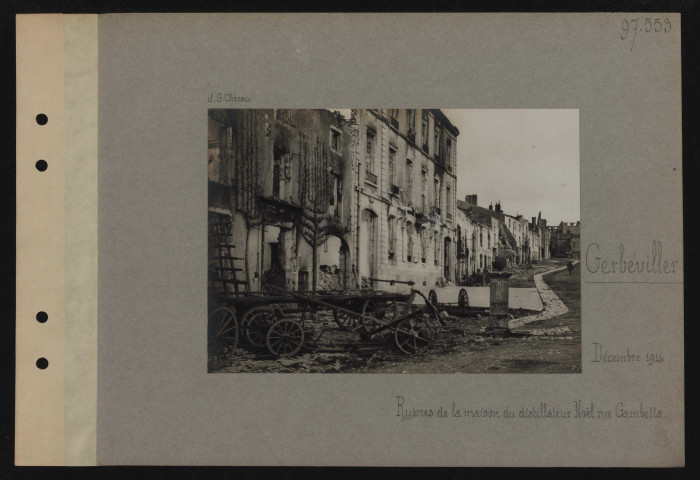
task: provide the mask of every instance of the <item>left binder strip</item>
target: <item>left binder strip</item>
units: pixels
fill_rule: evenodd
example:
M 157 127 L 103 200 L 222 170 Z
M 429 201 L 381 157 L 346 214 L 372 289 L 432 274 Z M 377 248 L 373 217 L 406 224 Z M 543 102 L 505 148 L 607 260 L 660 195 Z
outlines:
M 89 465 L 95 463 L 96 390 L 97 266 L 97 17 L 93 15 L 51 15 L 20 15 L 16 17 L 17 73 L 16 264 L 16 351 L 15 464 L 20 465 Z

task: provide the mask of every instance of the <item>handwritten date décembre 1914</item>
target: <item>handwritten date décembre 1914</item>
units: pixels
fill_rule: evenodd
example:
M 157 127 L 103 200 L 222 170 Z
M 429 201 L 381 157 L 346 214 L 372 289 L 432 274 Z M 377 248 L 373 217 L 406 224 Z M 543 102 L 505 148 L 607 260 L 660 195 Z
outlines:
M 594 349 L 594 355 L 591 361 L 594 363 L 637 363 L 644 362 L 650 366 L 663 363 L 663 355 L 659 353 L 653 353 L 639 354 L 635 352 L 631 352 L 629 347 L 624 351 L 609 352 L 608 350 L 603 348 L 602 344 L 593 341 Z
M 622 29 L 621 40 L 625 40 L 629 38 L 630 30 L 633 32 L 630 50 L 633 50 L 634 44 L 636 39 L 637 33 L 667 33 L 671 31 L 672 25 L 668 18 L 661 19 L 657 18 L 647 18 L 642 19 L 642 18 L 623 19 L 621 26 Z

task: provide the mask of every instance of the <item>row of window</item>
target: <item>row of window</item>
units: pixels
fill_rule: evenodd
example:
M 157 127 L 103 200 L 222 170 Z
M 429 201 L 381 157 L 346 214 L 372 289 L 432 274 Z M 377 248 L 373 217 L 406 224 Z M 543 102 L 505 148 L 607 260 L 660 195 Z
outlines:
M 420 262 L 426 263 L 428 248 L 428 241 L 426 237 L 422 235 L 419 229 L 415 229 L 409 222 L 405 228 L 401 228 L 401 245 L 406 247 L 401 258 L 402 262 L 413 263 L 417 263 L 419 258 L 414 256 L 415 252 L 414 237 L 418 235 L 420 247 Z M 397 258 L 397 226 L 398 220 L 394 217 L 390 217 L 388 223 L 388 259 L 392 260 Z M 438 241 L 438 236 L 434 236 L 432 240 L 432 247 L 434 254 L 434 265 L 439 265 L 441 242 Z
M 435 159 L 444 164 L 451 172 L 452 150 L 453 141 L 449 136 L 445 136 L 443 146 L 443 127 L 436 123 L 433 133 L 433 149 L 432 153 Z M 421 135 L 420 139 L 422 140 L 421 148 L 427 155 L 431 154 L 429 147 L 429 118 L 427 112 L 423 110 L 421 129 Z M 412 143 L 417 144 L 415 126 L 415 110 L 407 109 L 407 128 L 406 133 L 408 138 Z M 372 129 L 368 129 L 367 134 L 367 140 L 368 146 L 367 153 L 369 158 L 373 158 L 374 149 L 373 144 L 377 133 Z M 399 109 L 391 109 L 389 124 L 398 131 L 400 123 L 398 117 Z
M 367 143 L 366 180 L 376 185 L 377 183 L 377 176 L 375 172 L 375 155 L 376 133 L 371 128 L 367 128 Z M 388 172 L 388 178 L 390 193 L 397 195 L 399 194 L 397 170 L 397 149 L 391 145 L 389 149 Z M 406 197 L 409 203 L 412 204 L 413 194 L 413 161 L 410 159 L 406 159 Z M 421 205 L 423 213 L 428 213 L 427 196 L 428 173 L 427 168 L 423 167 L 422 172 L 422 182 Z M 442 191 L 441 187 L 440 180 L 437 176 L 434 180 L 433 201 L 433 206 L 437 208 L 437 213 L 440 214 L 441 196 Z M 446 211 L 447 217 L 451 220 L 452 213 L 451 188 L 446 185 L 445 194 L 447 199 L 446 206 Z
M 444 148 L 441 141 L 442 139 L 442 126 L 436 122 L 433 134 L 434 139 L 433 154 L 439 157 L 443 157 L 448 160 L 451 159 L 452 149 L 452 138 L 446 138 Z M 406 109 L 406 136 L 414 143 L 418 144 L 415 137 L 416 133 L 416 111 L 412 109 Z M 421 132 L 422 148 L 425 153 L 429 154 L 428 142 L 429 134 L 429 114 L 424 110 L 421 117 Z M 389 124 L 398 131 L 400 128 L 399 109 L 389 109 Z
M 447 166 L 451 171 L 452 147 L 453 143 L 450 137 L 446 136 L 443 147 L 443 130 L 442 126 L 436 123 L 433 133 L 433 154 L 435 158 L 442 159 L 447 162 Z M 422 148 L 425 153 L 430 155 L 428 142 L 429 136 L 429 116 L 427 111 L 422 111 L 421 132 Z M 416 132 L 415 127 L 415 121 L 416 111 L 412 109 L 406 109 L 407 126 L 406 133 L 410 141 L 417 144 L 415 136 Z M 342 132 L 335 127 L 331 127 L 329 142 L 331 149 L 338 153 L 342 153 Z M 275 119 L 285 124 L 291 124 L 291 109 L 275 109 Z M 391 109 L 389 122 L 396 130 L 400 130 L 399 109 Z M 376 134 L 373 130 L 368 130 L 368 156 L 373 153 L 370 146 Z

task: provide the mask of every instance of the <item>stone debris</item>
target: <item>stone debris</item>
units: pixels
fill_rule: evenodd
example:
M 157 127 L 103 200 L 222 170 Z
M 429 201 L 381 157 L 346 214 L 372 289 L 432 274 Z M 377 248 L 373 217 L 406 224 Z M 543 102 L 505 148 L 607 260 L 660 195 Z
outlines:
M 374 336 L 370 341 L 361 338 L 359 334 L 338 329 L 331 311 L 321 311 L 312 316 L 307 313 L 304 322 L 306 333 L 306 345 L 299 354 L 286 358 L 274 358 L 264 348 L 254 349 L 241 344 L 228 366 L 218 372 L 255 373 L 325 373 L 370 371 L 378 366 L 387 367 L 410 365 L 414 360 L 420 363 L 431 357 L 437 360 L 445 354 L 472 355 L 510 342 L 569 341 L 574 338 L 569 326 L 550 321 L 529 330 L 523 335 L 503 338 L 484 335 L 484 330 L 489 322 L 488 314 L 463 317 L 452 315 L 445 318 L 447 325 L 437 327 L 438 335 L 429 351 L 418 357 L 410 357 L 396 349 L 391 332 Z M 533 279 L 545 306 L 544 311 L 529 315 L 524 311 L 512 311 L 509 326 L 517 335 L 518 327 L 540 320 L 547 320 L 566 313 L 568 309 L 542 279 L 543 273 L 537 273 Z M 301 313 L 290 313 L 299 320 Z M 485 366 L 490 371 L 499 367 Z M 566 267 L 545 272 L 555 272 Z
M 338 267 L 334 265 L 330 266 L 322 265 L 319 272 L 317 289 L 321 291 L 341 290 L 339 273 Z
M 531 329 L 530 332 L 533 335 L 537 336 L 541 335 L 548 336 L 555 335 L 559 335 L 570 331 L 569 327 L 554 327 L 556 328 L 536 329 Z

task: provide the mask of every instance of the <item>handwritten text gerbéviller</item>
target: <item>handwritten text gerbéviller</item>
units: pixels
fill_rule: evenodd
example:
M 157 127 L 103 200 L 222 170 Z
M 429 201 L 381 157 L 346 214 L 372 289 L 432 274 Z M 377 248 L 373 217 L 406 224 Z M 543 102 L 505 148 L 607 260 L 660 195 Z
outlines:
M 651 251 L 643 255 L 638 256 L 636 250 L 630 254 L 625 248 L 623 244 L 619 244 L 619 251 L 601 256 L 601 251 L 604 251 L 599 243 L 591 243 L 587 248 L 585 254 L 585 265 L 589 273 L 616 274 L 675 274 L 679 260 L 669 260 L 663 258 L 663 249 L 661 241 L 654 240 L 651 247 Z

